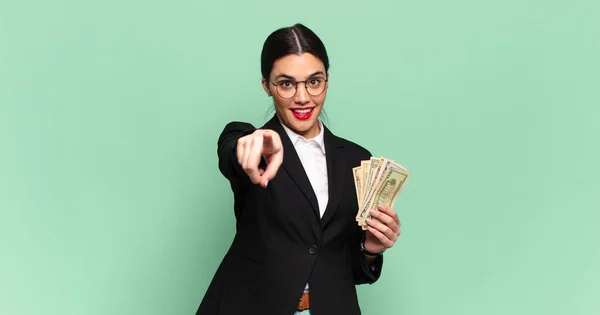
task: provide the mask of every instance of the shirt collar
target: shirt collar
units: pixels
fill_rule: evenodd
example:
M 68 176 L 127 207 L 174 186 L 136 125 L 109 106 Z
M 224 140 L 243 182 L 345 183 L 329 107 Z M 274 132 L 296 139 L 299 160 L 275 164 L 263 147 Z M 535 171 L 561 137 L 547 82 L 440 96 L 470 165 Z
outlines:
M 304 137 L 296 133 L 282 123 L 280 122 L 290 139 L 293 145 L 294 144 L 295 145 L 300 138 L 301 138 L 307 141 L 315 141 L 319 146 L 324 155 L 325 154 L 324 133 L 324 126 L 320 120 L 318 120 L 320 130 L 319 134 L 315 137 L 311 139 L 307 139 Z

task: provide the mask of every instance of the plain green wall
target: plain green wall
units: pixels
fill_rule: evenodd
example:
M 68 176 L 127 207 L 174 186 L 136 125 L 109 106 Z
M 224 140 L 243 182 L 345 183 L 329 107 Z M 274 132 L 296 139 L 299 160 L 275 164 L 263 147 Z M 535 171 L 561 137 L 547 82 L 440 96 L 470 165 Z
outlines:
M 491 315 L 600 314 L 599 144 L 600 128 L 600 6 L 598 1 L 293 1 L 1 1 L 0 13 L 0 315 L 51 314 L 128 315 L 193 314 L 221 258 L 232 239 L 234 228 L 231 191 L 217 168 L 216 139 L 227 121 L 241 120 L 260 125 L 270 117 L 270 101 L 260 87 L 259 55 L 264 38 L 277 28 L 301 21 L 321 35 L 331 56 L 331 83 L 326 105 L 331 130 L 366 147 L 376 155 L 392 158 L 413 171 L 413 177 L 395 205 L 403 224 L 403 234 L 394 248 L 387 253 L 382 279 L 375 285 L 358 288 L 364 314 L 415 315 Z

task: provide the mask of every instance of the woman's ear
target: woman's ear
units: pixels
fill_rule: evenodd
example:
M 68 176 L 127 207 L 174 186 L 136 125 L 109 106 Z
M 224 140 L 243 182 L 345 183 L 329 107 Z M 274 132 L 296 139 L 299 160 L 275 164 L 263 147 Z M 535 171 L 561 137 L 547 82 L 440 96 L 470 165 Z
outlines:
M 262 78 L 261 82 L 264 90 L 270 98 L 270 96 L 272 96 L 271 92 L 269 88 L 267 80 L 264 78 Z

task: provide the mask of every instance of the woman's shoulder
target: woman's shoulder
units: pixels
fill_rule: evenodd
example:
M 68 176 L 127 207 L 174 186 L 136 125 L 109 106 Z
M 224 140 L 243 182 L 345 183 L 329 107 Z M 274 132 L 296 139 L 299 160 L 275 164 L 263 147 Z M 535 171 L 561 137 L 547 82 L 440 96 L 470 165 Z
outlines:
M 362 160 L 363 159 L 367 159 L 371 157 L 372 155 L 370 151 L 362 145 L 356 142 L 340 136 L 335 136 L 340 144 L 348 151 L 347 153 L 354 156 L 360 156 Z

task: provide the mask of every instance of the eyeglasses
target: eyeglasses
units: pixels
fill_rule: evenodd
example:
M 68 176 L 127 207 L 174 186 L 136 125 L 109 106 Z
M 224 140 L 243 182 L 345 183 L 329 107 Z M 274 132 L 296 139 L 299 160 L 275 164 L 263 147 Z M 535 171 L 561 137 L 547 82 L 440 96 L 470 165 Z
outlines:
M 307 80 L 302 81 L 284 80 L 275 83 L 269 80 L 269 82 L 275 86 L 278 94 L 283 98 L 287 99 L 291 98 L 295 96 L 297 92 L 297 88 L 299 83 L 304 83 L 306 91 L 313 96 L 317 96 L 321 94 L 325 91 L 327 79 L 320 77 L 315 77 Z

